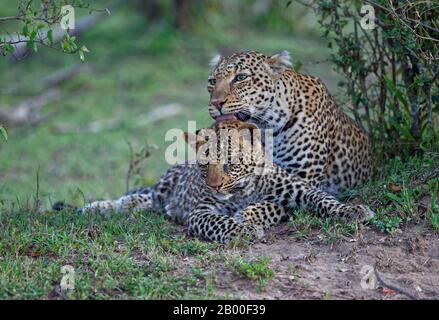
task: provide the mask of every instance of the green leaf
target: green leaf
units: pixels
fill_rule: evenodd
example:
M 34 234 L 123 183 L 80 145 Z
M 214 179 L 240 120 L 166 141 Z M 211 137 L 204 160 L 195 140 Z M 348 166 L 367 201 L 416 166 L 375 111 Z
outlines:
M 400 102 L 403 105 L 405 113 L 410 115 L 408 102 L 402 91 L 397 88 L 392 80 L 387 77 L 384 77 L 386 82 L 387 87 L 390 91 Z
M 30 40 L 31 41 L 32 41 L 36 38 L 38 30 L 37 32 L 37 29 L 36 29 L 32 30 L 32 31 L 29 36 Z
M 400 197 L 399 197 L 396 195 L 392 193 L 386 193 L 386 196 L 391 200 L 398 203 L 398 205 L 401 201 Z
M 0 134 L 1 134 L 7 142 L 8 139 L 8 135 L 6 129 L 2 126 L 0 126 Z
M 47 32 L 47 37 L 51 45 L 52 43 L 53 45 L 53 30 L 51 29 L 50 28 Z
M 26 23 L 23 27 L 22 32 L 23 35 L 27 37 L 29 33 L 28 25 Z
M 83 63 L 85 59 L 84 52 L 81 50 L 79 50 L 79 53 L 80 59 Z

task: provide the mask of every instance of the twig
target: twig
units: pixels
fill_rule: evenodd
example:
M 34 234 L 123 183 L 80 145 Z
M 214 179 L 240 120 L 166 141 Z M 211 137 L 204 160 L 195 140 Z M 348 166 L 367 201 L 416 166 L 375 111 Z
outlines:
M 51 89 L 35 97 L 26 100 L 20 103 L 16 107 L 8 108 L 0 107 L 0 122 L 4 123 L 10 126 L 34 125 L 39 123 L 46 118 L 40 115 L 39 110 L 44 106 L 57 100 L 61 97 L 60 91 L 56 89 Z
M 40 208 L 40 201 L 39 197 L 40 183 L 39 174 L 40 170 L 40 166 L 38 166 L 36 173 L 36 192 L 34 198 L 34 212 L 38 212 Z
M 382 277 L 379 273 L 376 268 L 374 268 L 376 277 L 379 282 L 380 283 L 386 287 L 395 291 L 401 293 L 405 295 L 411 299 L 415 300 L 419 300 L 420 298 L 407 291 L 406 289 L 403 289 L 395 285 L 390 284 L 382 278 Z
M 77 36 L 92 27 L 101 20 L 107 16 L 103 13 L 98 13 L 97 15 L 91 16 L 87 16 L 78 21 L 74 30 L 67 31 L 70 36 Z M 49 46 L 53 43 L 61 41 L 66 33 L 66 31 L 59 26 L 59 27 L 53 29 L 53 42 L 51 43 L 47 37 L 47 33 L 49 29 L 40 30 L 34 42 L 44 45 Z M 14 57 L 16 60 L 20 60 L 24 58 L 28 52 L 27 42 L 30 40 L 26 38 L 22 38 L 18 35 L 15 39 L 6 39 L 6 42 L 12 44 L 15 48 Z
M 126 177 L 126 191 L 128 194 L 130 186 L 130 181 L 135 170 L 137 172 L 142 162 L 143 162 L 148 158 L 149 158 L 151 154 L 151 150 L 155 149 L 156 147 L 155 146 L 151 146 L 147 144 L 144 147 L 143 146 L 139 152 L 135 153 L 132 145 L 126 138 L 125 140 L 129 148 L 130 156 L 130 160 L 128 169 Z

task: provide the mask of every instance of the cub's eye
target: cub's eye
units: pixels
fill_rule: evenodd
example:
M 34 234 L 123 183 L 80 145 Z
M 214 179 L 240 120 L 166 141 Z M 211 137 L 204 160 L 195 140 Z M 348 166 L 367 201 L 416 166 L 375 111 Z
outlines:
M 229 169 L 229 165 L 228 164 L 224 164 L 223 169 L 225 173 L 228 173 Z
M 216 79 L 212 78 L 210 79 L 208 79 L 208 83 L 213 86 L 216 84 Z
M 245 80 L 248 76 L 249 75 L 243 74 L 239 74 L 235 76 L 234 81 L 241 81 Z

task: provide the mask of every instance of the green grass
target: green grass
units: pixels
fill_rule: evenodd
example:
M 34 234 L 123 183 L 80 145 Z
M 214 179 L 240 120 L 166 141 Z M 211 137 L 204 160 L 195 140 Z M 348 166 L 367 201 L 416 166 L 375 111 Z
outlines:
M 391 233 L 407 224 L 422 224 L 426 223 L 426 226 L 431 227 L 437 231 L 437 225 L 434 220 L 437 213 L 437 192 L 439 185 L 439 180 L 438 176 L 429 178 L 432 171 L 438 167 L 439 163 L 439 154 L 435 153 L 429 153 L 421 157 L 412 157 L 404 161 L 398 158 L 392 159 L 382 166 L 380 174 L 375 179 L 375 180 L 361 189 L 358 195 L 362 199 L 373 206 L 376 210 L 377 214 L 371 222 L 372 224 L 383 232 Z
M 349 224 L 330 218 L 323 219 L 304 211 L 298 210 L 294 210 L 288 222 L 288 223 L 291 228 L 293 236 L 299 239 L 310 241 L 316 240 L 321 241 L 323 240 L 328 243 L 334 243 L 341 239 L 348 237 L 352 237 L 362 226 L 359 224 Z
M 439 165 L 439 154 L 430 153 L 420 157 L 413 157 L 403 161 L 399 158 L 391 159 L 385 164 L 377 168 L 378 173 L 371 182 L 356 190 L 349 190 L 339 197 L 342 202 L 354 201 L 370 206 L 376 213 L 375 217 L 367 224 L 384 233 L 392 233 L 410 224 L 420 224 L 439 232 L 438 219 L 439 209 L 438 204 L 439 177 L 434 177 L 425 181 L 431 171 Z M 300 239 L 311 241 L 322 241 L 328 243 L 333 243 L 355 235 L 363 228 L 362 224 L 349 224 L 333 219 L 323 219 L 300 210 L 295 210 L 290 218 L 288 223 L 292 231 L 292 235 Z M 390 185 L 397 186 L 392 189 Z
M 397 215 L 393 215 L 392 213 L 393 209 L 394 208 L 391 207 L 387 208 L 383 208 L 385 209 L 380 208 L 377 210 L 376 215 L 372 220 L 371 223 L 375 226 L 382 232 L 387 233 L 391 233 L 399 229 L 402 224 L 403 220 Z
M 66 292 L 68 298 L 96 298 L 100 299 L 117 298 L 151 298 L 155 299 L 172 298 L 207 298 L 212 296 L 204 283 L 209 276 L 195 269 L 191 272 L 180 270 L 181 262 L 186 257 L 199 257 L 218 251 L 218 244 L 185 239 L 181 236 L 173 236 L 170 226 L 163 217 L 149 213 L 134 215 L 128 217 L 117 214 L 111 217 L 85 215 L 79 216 L 70 212 L 19 213 L 11 211 L 0 213 L 2 239 L 0 246 L 0 299 L 9 298 L 44 299 L 59 286 L 62 277 L 61 268 L 66 265 L 71 265 L 75 270 L 75 290 Z
M 230 270 L 234 272 L 235 275 L 246 278 L 257 283 L 260 290 L 267 284 L 270 279 L 274 277 L 275 273 L 269 266 L 270 261 L 268 257 L 263 256 L 247 258 L 244 258 L 240 256 L 236 256 L 229 259 L 228 265 Z

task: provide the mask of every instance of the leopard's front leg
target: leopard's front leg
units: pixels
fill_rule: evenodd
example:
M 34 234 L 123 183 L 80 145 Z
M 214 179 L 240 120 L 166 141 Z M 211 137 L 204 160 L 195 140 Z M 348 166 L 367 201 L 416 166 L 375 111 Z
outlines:
M 259 176 L 256 187 L 259 193 L 261 193 L 263 200 L 269 201 L 289 208 L 300 208 L 315 212 L 323 217 L 332 217 L 339 218 L 348 222 L 358 222 L 370 220 L 374 216 L 374 212 L 365 206 L 359 205 L 354 205 L 342 204 L 333 196 L 319 189 L 312 187 L 305 181 L 299 177 L 290 174 L 282 170 Z
M 332 217 L 337 218 L 349 223 L 358 222 L 364 222 L 370 220 L 375 214 L 374 212 L 364 205 L 352 205 L 340 203 L 336 198 L 318 189 L 312 188 L 310 189 L 305 189 L 302 195 L 301 199 L 296 198 L 301 204 L 302 208 L 312 210 L 319 213 L 323 217 Z
M 246 238 L 259 240 L 263 238 L 264 234 L 263 229 L 255 225 L 251 225 L 250 223 L 242 222 L 230 216 L 217 214 L 207 209 L 198 209 L 191 213 L 188 218 L 188 231 L 190 235 L 199 237 L 206 240 L 213 241 L 218 241 L 222 243 L 227 243 L 234 239 L 239 238 L 247 239 Z
M 242 212 L 238 213 L 234 216 L 235 218 L 250 224 L 261 227 L 265 230 L 280 223 L 283 219 L 287 217 L 288 213 L 286 208 L 270 202 L 263 202 L 251 204 L 245 208 Z

